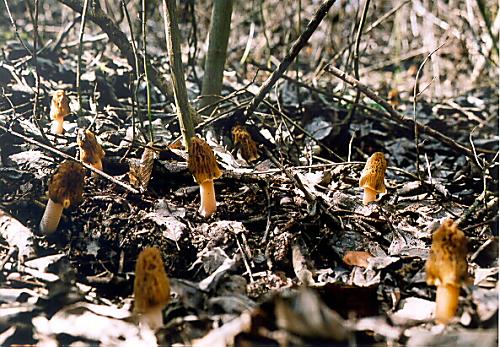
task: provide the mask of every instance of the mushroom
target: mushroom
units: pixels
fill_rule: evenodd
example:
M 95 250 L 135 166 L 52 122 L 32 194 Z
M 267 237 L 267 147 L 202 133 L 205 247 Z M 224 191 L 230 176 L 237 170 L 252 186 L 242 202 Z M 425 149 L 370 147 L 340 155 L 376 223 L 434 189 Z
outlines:
M 53 95 L 51 103 L 50 114 L 50 118 L 52 119 L 51 128 L 51 134 L 63 134 L 64 132 L 63 123 L 64 117 L 71 113 L 69 106 L 69 99 L 66 95 L 64 90 L 57 90 Z
M 101 146 L 98 142 L 94 134 L 89 130 L 85 130 L 81 129 L 78 133 L 77 140 L 78 145 L 80 148 L 80 160 L 83 162 L 88 164 L 97 169 L 102 171 L 103 168 L 102 163 L 102 159 L 105 155 L 105 153 Z
M 427 284 L 437 286 L 436 295 L 436 303 L 435 318 L 438 323 L 447 324 L 455 314 L 458 306 L 458 301 L 461 283 L 467 276 L 467 271 L 468 265 L 466 260 L 467 250 L 467 240 L 465 235 L 452 220 L 446 219 L 442 224 L 434 233 L 432 237 L 432 243 L 429 257 L 426 263 Z
M 245 161 L 250 162 L 258 159 L 259 157 L 257 151 L 257 147 L 255 142 L 252 138 L 250 134 L 245 127 L 238 125 L 232 128 L 233 141 L 234 145 L 238 149 L 241 156 Z
M 56 230 L 62 214 L 63 209 L 76 204 L 81 200 L 83 192 L 83 185 L 85 172 L 81 164 L 73 161 L 64 161 L 59 166 L 48 183 L 49 197 L 46 207 L 39 226 L 42 233 L 49 234 Z
M 386 193 L 386 188 L 384 182 L 384 177 L 387 166 L 387 162 L 385 158 L 383 153 L 379 152 L 375 152 L 368 160 L 365 166 L 359 181 L 359 186 L 364 189 L 363 200 L 363 204 L 368 204 L 368 203 L 376 200 L 377 193 Z
M 211 216 L 216 210 L 216 201 L 213 180 L 218 178 L 223 174 L 218 167 L 215 156 L 210 146 L 203 140 L 196 137 L 192 137 L 192 143 L 189 152 L 188 163 L 188 167 L 195 180 L 200 186 L 200 199 L 201 201 L 199 211 L 202 217 L 207 218 Z
M 140 322 L 148 325 L 152 330 L 156 330 L 163 326 L 163 322 L 162 311 L 170 300 L 170 288 L 169 281 L 164 268 L 164 264 L 159 249 L 154 247 L 148 247 L 141 251 L 138 257 L 135 269 L 134 292 L 134 312 L 138 314 L 140 318 Z

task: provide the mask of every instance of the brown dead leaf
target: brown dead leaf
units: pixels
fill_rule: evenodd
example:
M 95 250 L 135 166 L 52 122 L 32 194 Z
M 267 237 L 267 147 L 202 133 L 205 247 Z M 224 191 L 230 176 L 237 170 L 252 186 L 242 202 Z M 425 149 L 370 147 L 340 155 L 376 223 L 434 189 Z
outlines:
M 370 253 L 363 251 L 347 251 L 344 256 L 343 259 L 344 263 L 350 266 L 357 266 L 365 268 L 369 267 L 368 266 L 368 259 L 373 258 L 373 257 Z
M 156 151 L 146 146 L 140 160 L 134 159 L 130 159 L 129 164 L 130 168 L 129 175 L 129 180 L 133 187 L 140 188 L 143 192 L 147 189 L 153 168 L 154 160 L 157 156 Z

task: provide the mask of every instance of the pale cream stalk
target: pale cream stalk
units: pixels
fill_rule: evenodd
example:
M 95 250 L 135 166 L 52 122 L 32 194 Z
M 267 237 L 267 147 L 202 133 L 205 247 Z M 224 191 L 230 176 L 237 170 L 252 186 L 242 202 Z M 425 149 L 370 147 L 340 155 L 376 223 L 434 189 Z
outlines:
M 207 218 L 211 216 L 215 212 L 217 207 L 213 180 L 211 179 L 200 184 L 200 195 L 201 201 L 200 205 L 199 212 L 202 217 Z
M 40 231 L 44 234 L 51 234 L 56 230 L 60 220 L 62 214 L 63 208 L 63 204 L 57 203 L 50 199 L 49 199 L 46 206 L 44 213 L 40 222 Z
M 363 204 L 366 205 L 370 202 L 372 202 L 376 200 L 377 191 L 376 193 L 376 191 L 369 188 L 364 188 L 363 199 Z
M 437 286 L 436 295 L 436 303 L 435 318 L 437 322 L 443 324 L 447 324 L 455 315 L 458 306 L 460 287 L 448 284 L 450 285 L 441 285 Z
M 147 324 L 151 330 L 156 331 L 161 328 L 163 327 L 163 318 L 162 311 L 163 307 L 161 305 L 157 305 L 146 312 L 140 314 L 140 323 Z
M 54 134 L 58 134 L 60 135 L 64 133 L 63 123 L 64 123 L 62 116 L 57 118 L 55 118 L 51 123 L 51 133 Z

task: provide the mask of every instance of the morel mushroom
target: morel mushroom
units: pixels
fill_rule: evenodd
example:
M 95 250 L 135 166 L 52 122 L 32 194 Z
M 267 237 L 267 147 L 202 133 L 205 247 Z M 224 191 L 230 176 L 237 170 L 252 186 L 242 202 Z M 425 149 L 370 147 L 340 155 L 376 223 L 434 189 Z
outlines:
M 384 177 L 387 166 L 387 162 L 385 158 L 383 153 L 379 152 L 375 152 L 368 160 L 365 166 L 359 181 L 359 186 L 364 189 L 363 200 L 363 204 L 368 204 L 368 203 L 376 200 L 377 193 L 386 193 L 386 188 L 384 182 Z
M 188 159 L 188 167 L 195 180 L 200 186 L 200 199 L 201 201 L 199 211 L 202 217 L 207 218 L 211 216 L 216 210 L 216 200 L 213 180 L 218 178 L 223 174 L 218 167 L 215 156 L 210 146 L 203 140 L 193 136 Z
M 83 192 L 83 185 L 85 172 L 81 164 L 71 161 L 64 161 L 59 166 L 48 183 L 49 193 L 49 199 L 40 223 L 40 231 L 45 234 L 50 234 L 56 230 L 62 214 L 63 209 L 76 204 L 81 200 Z
M 170 300 L 170 288 L 169 281 L 164 268 L 164 264 L 159 249 L 154 247 L 149 247 L 140 252 L 135 269 L 134 292 L 134 310 L 140 317 L 140 322 L 147 324 L 152 330 L 156 330 L 163 326 L 163 322 L 162 311 Z
M 52 119 L 51 128 L 51 134 L 64 134 L 63 122 L 64 124 L 64 117 L 71 113 L 69 106 L 69 99 L 66 95 L 64 90 L 59 90 L 54 93 L 52 98 L 50 110 L 50 118 Z
M 101 146 L 98 142 L 94 134 L 89 130 L 85 130 L 81 129 L 78 133 L 77 140 L 78 145 L 80 148 L 80 160 L 83 162 L 88 164 L 97 169 L 102 171 L 103 168 L 102 163 L 102 159 L 105 155 L 105 153 Z
M 257 151 L 257 147 L 255 142 L 252 138 L 249 132 L 242 126 L 238 125 L 232 128 L 233 141 L 235 148 L 237 148 L 241 156 L 245 161 L 250 162 L 258 159 L 259 157 Z
M 458 302 L 461 283 L 467 276 L 467 271 L 468 265 L 466 260 L 467 250 L 467 240 L 465 235 L 452 220 L 447 219 L 433 234 L 430 254 L 426 264 L 427 284 L 437 286 L 436 295 L 436 303 L 435 318 L 438 323 L 447 324 L 454 316 L 458 306 Z

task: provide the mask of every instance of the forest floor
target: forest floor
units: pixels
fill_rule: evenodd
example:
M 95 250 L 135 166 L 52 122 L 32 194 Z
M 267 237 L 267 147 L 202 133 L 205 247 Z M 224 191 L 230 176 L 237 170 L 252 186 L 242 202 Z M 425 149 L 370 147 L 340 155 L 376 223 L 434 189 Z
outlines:
M 5 45 L 0 61 L 0 288 L 0 344 L 68 345 L 79 341 L 94 344 L 216 344 L 260 345 L 321 344 L 381 345 L 398 343 L 416 346 L 435 344 L 469 346 L 481 340 L 483 346 L 495 345 L 498 338 L 498 83 L 495 64 L 487 62 L 474 85 L 466 85 L 470 70 L 459 65 L 452 43 L 439 52 L 443 71 L 456 67 L 455 75 L 440 74 L 441 80 L 433 79 L 428 65 L 422 78 L 416 82 L 416 71 L 429 52 L 401 62 L 366 65 L 361 79 L 405 117 L 401 122 L 391 118 L 382 106 L 362 94 L 354 113 L 350 114 L 356 91 L 323 68 L 321 72 L 305 71 L 298 82 L 295 71 L 289 71 L 250 119 L 243 118 L 243 111 L 269 73 L 265 66 L 246 64 L 244 71 L 236 70 L 231 56 L 223 92 L 226 97 L 215 116 L 204 117 L 204 125 L 196 130 L 212 147 L 223 174 L 215 183 L 217 212 L 206 220 L 199 215 L 199 189 L 187 167 L 186 154 L 177 143 L 179 128 L 171 98 L 153 89 L 152 119 L 133 119 L 129 78 L 131 69 L 115 49 L 104 49 L 89 39 L 84 57 L 84 113 L 65 117 L 65 135 L 51 135 L 48 117 L 52 90 L 66 88 L 75 110 L 76 49 L 69 47 L 55 54 L 41 52 L 37 60 L 40 77 L 39 117 L 33 118 L 34 70 L 26 51 L 14 40 Z M 425 266 L 433 233 L 447 217 L 455 220 L 468 238 L 469 280 L 462 285 L 457 316 L 447 327 L 433 322 L 435 288 L 426 285 Z M 38 226 L 46 204 L 48 179 L 63 158 L 59 152 L 77 158 L 77 129 L 91 126 L 105 150 L 104 171 L 108 176 L 86 174 L 82 203 L 65 211 L 56 233 L 42 236 Z M 164 327 L 156 333 L 138 327 L 132 312 L 135 262 L 140 251 L 149 245 L 160 248 L 171 286 L 172 298 L 164 312 Z M 367 158 L 377 150 L 384 153 L 388 162 L 386 192 L 375 202 L 364 205 L 358 182 Z M 244 123 L 258 144 L 259 159 L 249 163 L 242 159 L 232 142 L 231 128 Z M 149 185 L 138 186 L 130 169 L 143 153 L 151 131 L 156 149 Z M 190 75 L 186 84 L 193 99 L 200 89 L 196 79 Z M 435 132 L 418 131 L 415 141 L 414 118 Z M 153 61 L 159 71 L 166 71 L 167 62 L 160 58 Z M 413 88 L 417 82 L 421 94 L 413 103 Z M 444 143 L 434 132 L 450 137 L 452 143 Z M 312 61 L 314 53 L 306 51 L 302 61 Z M 144 89 L 142 85 L 139 100 L 144 108 Z

